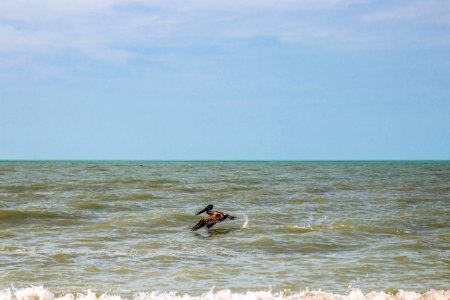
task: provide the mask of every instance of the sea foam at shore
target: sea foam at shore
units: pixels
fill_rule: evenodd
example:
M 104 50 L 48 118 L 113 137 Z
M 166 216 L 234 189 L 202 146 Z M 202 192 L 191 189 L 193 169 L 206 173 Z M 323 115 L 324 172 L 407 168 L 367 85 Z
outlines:
M 229 290 L 222 290 L 215 292 L 212 290 L 199 296 L 193 296 L 186 294 L 180 294 L 176 292 L 147 292 L 138 293 L 131 298 L 134 300 L 392 300 L 446 300 L 450 299 L 450 290 L 430 290 L 423 293 L 419 293 L 412 291 L 405 291 L 401 290 L 395 293 L 375 292 L 371 292 L 364 294 L 360 289 L 355 289 L 344 295 L 331 293 L 320 291 L 302 291 L 297 293 L 286 295 L 282 293 L 274 293 L 270 291 L 259 291 L 240 293 L 234 293 Z M 50 291 L 42 287 L 31 287 L 19 289 L 11 288 L 0 290 L 0 300 L 120 300 L 131 299 L 115 295 L 104 294 L 100 294 L 89 291 L 83 293 L 56 295 Z

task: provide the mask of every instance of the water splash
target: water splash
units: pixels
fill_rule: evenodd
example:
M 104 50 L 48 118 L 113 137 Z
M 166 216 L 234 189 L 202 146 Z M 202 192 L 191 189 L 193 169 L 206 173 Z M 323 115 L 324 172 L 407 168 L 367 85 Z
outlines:
M 241 228 L 244 229 L 248 228 L 248 220 L 249 222 L 248 217 L 244 212 L 242 215 L 244 218 L 244 222 Z

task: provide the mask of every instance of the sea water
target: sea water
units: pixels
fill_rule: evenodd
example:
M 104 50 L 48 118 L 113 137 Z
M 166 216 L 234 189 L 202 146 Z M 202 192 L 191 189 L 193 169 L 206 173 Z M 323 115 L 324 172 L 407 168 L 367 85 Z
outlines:
M 160 162 L 138 161 L 5 161 L 0 163 L 0 300 L 61 299 L 189 299 L 247 299 L 450 299 L 450 162 Z M 217 224 L 209 231 L 203 228 L 195 232 L 189 230 L 202 217 L 194 215 L 208 204 L 214 204 L 214 209 L 235 215 L 236 219 Z

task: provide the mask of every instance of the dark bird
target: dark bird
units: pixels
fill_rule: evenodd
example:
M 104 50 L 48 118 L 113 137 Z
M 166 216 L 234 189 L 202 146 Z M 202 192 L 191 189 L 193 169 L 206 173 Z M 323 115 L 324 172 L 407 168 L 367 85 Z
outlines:
M 204 209 L 200 211 L 195 215 L 198 215 L 204 212 L 205 212 L 209 215 L 204 217 L 193 227 L 192 227 L 191 231 L 195 231 L 205 226 L 209 229 L 217 223 L 221 222 L 227 219 L 235 219 L 235 216 L 229 215 L 222 212 L 216 211 L 212 211 L 213 206 L 214 205 L 210 204 L 204 208 Z

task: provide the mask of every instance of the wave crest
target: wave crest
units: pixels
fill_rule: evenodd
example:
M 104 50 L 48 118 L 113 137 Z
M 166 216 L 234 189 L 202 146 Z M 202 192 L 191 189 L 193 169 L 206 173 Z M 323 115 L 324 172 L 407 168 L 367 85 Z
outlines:
M 156 291 L 139 293 L 134 296 L 132 300 L 336 300 L 418 300 L 446 300 L 450 299 L 450 290 L 435 290 L 431 289 L 424 293 L 419 293 L 412 291 L 405 291 L 401 290 L 394 294 L 382 292 L 371 292 L 364 294 L 360 289 L 354 289 L 346 295 L 336 294 L 319 291 L 302 291 L 296 294 L 286 295 L 282 293 L 274 293 L 270 291 L 250 291 L 243 293 L 234 293 L 229 290 L 212 291 L 198 296 L 193 296 L 172 291 L 168 292 L 160 292 Z M 33 287 L 19 289 L 11 288 L 0 290 L 0 300 L 123 300 L 127 299 L 120 296 L 104 294 L 99 295 L 89 290 L 84 293 L 78 293 L 75 295 L 70 293 L 58 296 L 41 286 L 37 287 Z

